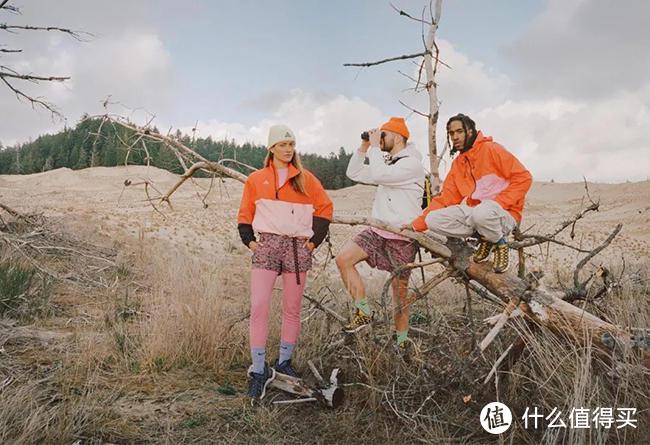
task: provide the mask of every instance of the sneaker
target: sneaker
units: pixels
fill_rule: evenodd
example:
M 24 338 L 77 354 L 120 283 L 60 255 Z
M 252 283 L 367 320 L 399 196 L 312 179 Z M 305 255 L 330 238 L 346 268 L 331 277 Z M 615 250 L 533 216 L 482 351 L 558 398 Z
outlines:
M 481 238 L 478 248 L 471 259 L 476 263 L 480 263 L 486 261 L 490 255 L 495 246 L 496 245 L 492 243 Z
M 267 385 L 275 378 L 276 372 L 273 368 L 269 368 L 265 363 L 265 367 L 263 373 L 256 373 L 252 372 L 252 364 L 248 371 L 249 379 L 250 377 L 249 383 L 248 396 L 254 399 L 260 400 L 265 396 Z
M 367 315 L 359 309 L 357 308 L 349 323 L 343 328 L 344 332 L 349 333 L 354 333 L 369 325 L 371 321 L 371 317 Z
M 502 244 L 497 244 L 495 247 L 495 252 L 493 260 L 493 266 L 494 272 L 498 273 L 502 273 L 506 272 L 509 267 L 509 248 L 507 242 Z
M 282 374 L 297 378 L 301 378 L 300 377 L 291 364 L 291 359 L 287 359 L 289 360 L 286 360 L 281 363 L 276 362 L 274 366 L 275 371 Z

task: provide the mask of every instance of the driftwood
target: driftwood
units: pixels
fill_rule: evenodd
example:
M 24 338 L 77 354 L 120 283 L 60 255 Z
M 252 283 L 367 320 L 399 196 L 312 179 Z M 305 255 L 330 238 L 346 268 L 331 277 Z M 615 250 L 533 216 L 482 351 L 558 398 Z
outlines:
M 269 386 L 300 397 L 300 398 L 289 402 L 281 401 L 274 403 L 295 403 L 316 401 L 330 408 L 336 408 L 342 405 L 344 398 L 344 391 L 339 385 L 338 379 L 339 369 L 337 368 L 332 371 L 327 385 L 313 365 L 309 365 L 322 387 L 316 388 L 309 387 L 302 379 L 276 372 L 275 378 L 270 382 Z

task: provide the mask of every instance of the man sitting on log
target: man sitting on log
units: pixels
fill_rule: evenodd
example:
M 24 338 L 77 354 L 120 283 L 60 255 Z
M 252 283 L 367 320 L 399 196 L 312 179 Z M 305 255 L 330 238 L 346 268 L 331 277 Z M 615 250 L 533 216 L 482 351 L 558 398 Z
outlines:
M 493 267 L 495 272 L 502 273 L 509 268 L 509 252 L 507 237 L 521 220 L 521 213 L 524 206 L 525 197 L 532 183 L 532 176 L 516 157 L 502 146 L 476 130 L 474 121 L 466 115 L 458 114 L 449 119 L 446 126 L 449 141 L 453 146 L 451 154 L 460 153 L 454 160 L 443 184 L 441 193 L 433 198 L 422 214 L 411 223 L 412 228 L 417 231 L 429 230 L 448 237 L 464 238 L 478 232 L 480 239 L 479 247 L 473 256 L 473 262 L 485 262 L 494 250 Z
M 372 217 L 388 224 L 399 226 L 411 221 L 421 212 L 421 200 L 425 174 L 421 155 L 413 145 L 407 142 L 410 134 L 403 118 L 393 117 L 379 128 L 362 134 L 361 147 L 351 156 L 346 175 L 353 180 L 368 184 L 378 185 L 372 209 Z M 348 334 L 356 332 L 369 324 L 371 314 L 362 279 L 355 266 L 365 260 L 371 267 L 394 273 L 400 266 L 413 262 L 418 248 L 417 243 L 405 237 L 375 228 L 369 228 L 360 233 L 346 245 L 335 259 L 345 286 L 355 301 L 356 310 L 345 330 Z M 409 321 L 408 286 L 410 273 L 408 269 L 397 272 L 391 282 L 393 294 L 394 316 L 398 350 L 405 351 Z M 367 156 L 369 165 L 363 164 Z

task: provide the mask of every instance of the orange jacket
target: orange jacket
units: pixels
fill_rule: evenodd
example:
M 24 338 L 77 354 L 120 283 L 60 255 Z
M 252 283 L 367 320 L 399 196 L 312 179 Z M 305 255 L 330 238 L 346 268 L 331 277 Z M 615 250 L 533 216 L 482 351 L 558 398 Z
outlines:
M 468 206 L 473 207 L 479 204 L 483 200 L 494 200 L 513 216 L 517 222 L 520 222 L 526 194 L 532 183 L 532 177 L 528 170 L 520 163 L 518 159 L 499 144 L 494 142 L 491 137 L 486 137 L 479 131 L 472 148 L 454 158 L 451 168 L 444 181 L 441 193 L 433 198 L 429 205 L 420 216 L 412 222 L 413 228 L 418 231 L 423 231 L 427 230 L 425 219 L 429 212 L 446 207 L 459 204 L 465 199 Z
M 278 176 L 274 165 L 270 161 L 267 166 L 251 174 L 245 184 L 238 215 L 238 227 L 242 240 L 246 245 L 255 240 L 254 231 L 310 239 L 315 245 L 319 245 L 325 237 L 333 215 L 333 204 L 320 182 L 311 172 L 303 169 L 305 191 L 306 195 L 293 190 L 289 180 L 299 174 L 299 170 L 290 164 L 288 168 L 287 178 L 284 184 L 278 188 Z

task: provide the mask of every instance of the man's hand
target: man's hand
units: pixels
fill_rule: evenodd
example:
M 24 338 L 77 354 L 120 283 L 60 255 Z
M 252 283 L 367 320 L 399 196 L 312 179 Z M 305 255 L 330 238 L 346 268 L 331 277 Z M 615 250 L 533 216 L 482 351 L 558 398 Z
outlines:
M 362 139 L 361 142 L 361 146 L 360 144 L 359 151 L 362 153 L 366 153 L 370 147 L 370 142 Z
M 411 230 L 415 230 L 412 226 L 411 224 L 402 224 L 400 227 L 400 229 L 404 230 L 405 229 Z
M 309 241 L 307 241 L 306 243 L 305 241 L 304 247 L 306 247 L 312 253 L 315 248 L 315 244 L 313 242 Z
M 372 147 L 380 147 L 380 143 L 381 133 L 379 129 L 373 129 L 369 131 L 369 145 Z

